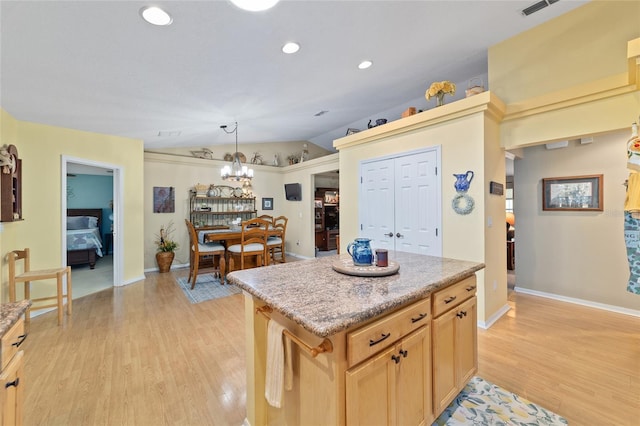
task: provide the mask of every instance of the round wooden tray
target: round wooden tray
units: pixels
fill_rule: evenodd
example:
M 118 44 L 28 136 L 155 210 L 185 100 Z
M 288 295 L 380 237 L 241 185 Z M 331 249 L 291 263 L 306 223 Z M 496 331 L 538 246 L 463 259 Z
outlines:
M 388 261 L 388 267 L 379 267 L 374 265 L 366 266 L 356 266 L 351 259 L 336 260 L 332 265 L 332 268 L 336 271 L 348 275 L 364 277 L 369 277 L 388 276 L 397 273 L 400 267 L 398 263 L 393 261 Z

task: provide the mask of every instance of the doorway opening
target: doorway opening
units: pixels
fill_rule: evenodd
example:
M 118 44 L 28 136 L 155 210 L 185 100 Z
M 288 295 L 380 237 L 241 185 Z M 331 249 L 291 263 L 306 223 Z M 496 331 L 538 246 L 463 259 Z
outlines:
M 118 166 L 78 158 L 62 157 L 62 186 L 65 190 L 61 193 L 62 217 L 62 252 L 65 265 L 70 265 L 72 269 L 73 295 L 74 299 L 119 285 L 122 281 L 122 254 L 118 247 L 118 236 L 121 228 L 120 211 L 121 201 L 119 196 L 122 192 L 122 172 Z M 77 225 L 86 222 L 87 227 Z M 79 219 L 66 219 L 72 216 Z
M 339 189 L 339 171 L 336 170 L 314 175 L 314 213 L 313 213 L 315 252 L 316 257 L 330 256 L 339 253 L 339 218 L 340 214 Z
M 506 261 L 507 269 L 507 291 L 510 292 L 515 289 L 516 276 L 515 269 L 515 227 L 514 200 L 514 180 L 515 158 L 513 154 L 506 152 L 505 157 L 506 182 L 505 195 L 506 225 L 506 231 L 507 257 Z

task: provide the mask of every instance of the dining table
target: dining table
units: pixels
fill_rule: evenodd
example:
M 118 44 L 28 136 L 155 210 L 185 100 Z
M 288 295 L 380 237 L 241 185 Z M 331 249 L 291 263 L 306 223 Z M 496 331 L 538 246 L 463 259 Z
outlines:
M 227 250 L 229 246 L 241 243 L 242 233 L 242 228 L 239 226 L 230 226 L 226 228 L 201 228 L 197 230 L 198 238 L 198 242 L 205 244 L 215 242 L 221 242 Z M 282 230 L 270 226 L 267 230 L 267 237 L 272 236 L 281 236 Z M 267 264 L 269 260 L 267 257 Z

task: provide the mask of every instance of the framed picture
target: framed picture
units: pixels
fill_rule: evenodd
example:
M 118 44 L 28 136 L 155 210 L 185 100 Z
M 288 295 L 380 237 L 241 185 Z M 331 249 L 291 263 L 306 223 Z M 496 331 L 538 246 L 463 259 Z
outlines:
M 154 213 L 175 213 L 175 192 L 174 187 L 153 187 L 153 208 Z
M 262 198 L 262 210 L 273 210 L 273 198 Z
M 323 207 L 323 203 L 322 199 L 315 199 L 314 202 L 314 207 L 317 208 L 321 208 Z
M 338 202 L 338 193 L 335 191 L 326 191 L 324 195 L 324 203 L 327 204 L 337 204 Z
M 542 179 L 542 207 L 544 211 L 603 211 L 603 174 L 597 175 L 573 176 L 568 177 L 546 178 Z

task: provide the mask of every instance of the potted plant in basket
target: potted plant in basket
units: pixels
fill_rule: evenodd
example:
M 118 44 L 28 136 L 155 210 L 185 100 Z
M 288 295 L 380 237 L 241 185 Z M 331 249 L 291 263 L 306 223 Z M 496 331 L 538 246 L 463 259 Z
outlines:
M 159 272 L 169 272 L 172 263 L 175 256 L 175 251 L 179 246 L 177 242 L 171 238 L 174 231 L 174 226 L 171 220 L 166 227 L 162 224 L 156 243 L 157 247 L 156 260 L 159 268 Z

